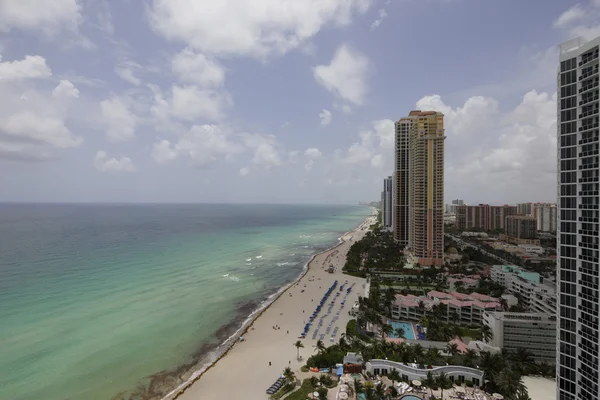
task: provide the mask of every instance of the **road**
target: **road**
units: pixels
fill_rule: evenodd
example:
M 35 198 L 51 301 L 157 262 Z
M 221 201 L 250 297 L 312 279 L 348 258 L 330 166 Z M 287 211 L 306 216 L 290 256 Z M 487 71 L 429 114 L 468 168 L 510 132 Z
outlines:
M 467 246 L 477 250 L 486 255 L 501 262 L 504 265 L 513 265 L 515 264 L 498 256 L 485 250 L 479 246 L 469 243 L 457 236 L 447 233 L 445 233 L 445 235 L 451 238 L 455 241 L 460 245 L 463 246 Z

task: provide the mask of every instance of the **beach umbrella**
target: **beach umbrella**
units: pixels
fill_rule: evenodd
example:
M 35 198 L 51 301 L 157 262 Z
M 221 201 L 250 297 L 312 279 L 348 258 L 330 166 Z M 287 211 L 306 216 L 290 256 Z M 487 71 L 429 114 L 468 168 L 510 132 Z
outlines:
M 503 395 L 502 395 L 498 393 L 493 393 L 492 396 L 495 399 L 500 400 L 504 399 Z
M 348 399 L 348 394 L 344 392 L 340 392 L 338 397 L 340 400 L 344 400 Z
M 422 382 L 421 384 L 421 381 L 417 380 L 413 380 L 412 382 L 414 386 L 418 387 L 421 386 Z
M 318 392 L 314 392 L 313 394 L 313 398 L 318 398 L 319 397 L 319 393 Z

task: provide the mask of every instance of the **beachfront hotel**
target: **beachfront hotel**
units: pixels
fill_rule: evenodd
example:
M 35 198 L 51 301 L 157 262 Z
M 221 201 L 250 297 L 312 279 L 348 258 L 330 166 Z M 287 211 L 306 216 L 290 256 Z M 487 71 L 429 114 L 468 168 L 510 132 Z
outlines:
M 598 343 L 600 339 L 598 310 L 600 306 L 599 275 L 599 182 L 600 178 L 599 157 L 599 55 L 600 37 L 588 42 L 581 38 L 574 39 L 560 45 L 560 51 L 557 80 L 558 106 L 557 136 L 558 194 L 557 252 L 558 268 L 558 322 L 556 367 L 558 400 L 598 400 L 600 391 L 600 368 Z
M 444 233 L 444 132 L 443 114 L 439 112 L 415 110 L 410 112 L 408 117 L 401 118 L 395 125 L 396 131 L 396 138 L 394 184 L 394 236 L 397 241 L 404 245 L 420 265 L 443 265 Z
M 426 296 L 404 295 L 396 295 L 396 299 L 392 307 L 392 319 L 399 320 L 417 321 L 423 316 L 431 312 L 434 306 L 442 304 L 446 305 L 446 314 L 443 319 L 446 322 L 454 321 L 466 325 L 480 325 L 483 321 L 483 315 L 485 311 L 501 311 L 502 309 L 499 299 L 478 293 L 464 294 L 456 292 L 447 293 L 435 291 L 429 291 Z

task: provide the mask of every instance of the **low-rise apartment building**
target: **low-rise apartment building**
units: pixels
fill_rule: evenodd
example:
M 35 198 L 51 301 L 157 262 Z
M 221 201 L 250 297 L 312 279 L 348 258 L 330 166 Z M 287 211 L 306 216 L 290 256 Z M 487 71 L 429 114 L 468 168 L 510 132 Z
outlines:
M 537 361 L 545 361 L 551 363 L 555 363 L 556 351 L 556 314 L 538 313 L 487 312 L 485 312 L 483 319 L 485 324 L 490 327 L 492 338 L 485 343 L 495 347 L 506 349 L 514 352 L 521 348 L 529 350 Z
M 397 295 L 394 303 L 392 307 L 392 318 L 399 320 L 404 320 L 417 321 L 423 316 L 431 313 L 434 307 L 441 304 L 446 306 L 445 322 L 453 321 L 468 325 L 480 325 L 483 321 L 483 314 L 486 310 L 493 311 L 501 311 L 502 309 L 499 299 L 481 294 L 477 293 L 465 294 L 454 292 L 447 293 L 435 291 L 429 291 L 426 296 L 402 295 Z
M 556 311 L 556 288 L 554 283 L 550 281 L 545 281 L 541 275 L 537 273 L 526 271 L 518 266 L 502 265 L 497 265 L 492 267 L 491 272 L 491 279 L 496 282 L 502 285 L 511 293 L 519 296 L 522 301 L 522 305 L 532 312 L 554 314 Z

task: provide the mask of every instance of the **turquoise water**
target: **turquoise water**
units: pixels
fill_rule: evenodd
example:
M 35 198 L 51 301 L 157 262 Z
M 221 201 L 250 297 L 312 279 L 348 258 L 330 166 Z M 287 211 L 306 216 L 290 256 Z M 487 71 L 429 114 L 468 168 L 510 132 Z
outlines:
M 175 206 L 21 205 L 0 205 L 0 363 L 0 398 L 15 400 L 44 399 L 158 399 L 217 354 L 216 346 L 232 334 L 247 316 L 280 287 L 296 278 L 312 254 L 335 243 L 340 235 L 360 224 L 371 209 L 364 207 L 338 206 L 181 205 Z
M 400 397 L 400 400 L 422 400 L 421 398 L 414 395 L 407 395 Z
M 415 337 L 412 323 L 405 322 L 389 321 L 389 323 L 395 331 L 395 329 L 402 328 L 404 331 L 404 338 L 410 340 L 415 340 Z M 398 337 L 394 332 L 388 336 L 392 338 L 396 338 Z

